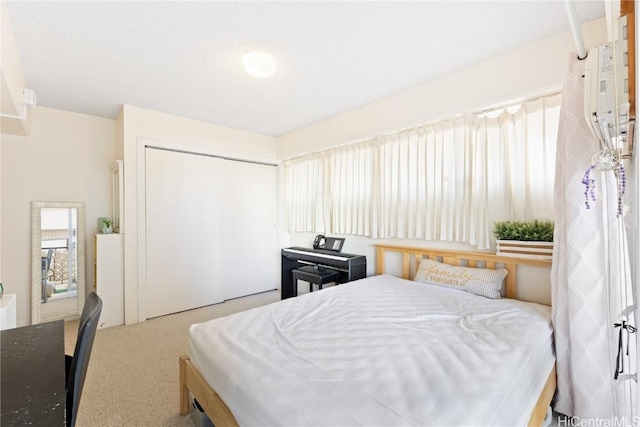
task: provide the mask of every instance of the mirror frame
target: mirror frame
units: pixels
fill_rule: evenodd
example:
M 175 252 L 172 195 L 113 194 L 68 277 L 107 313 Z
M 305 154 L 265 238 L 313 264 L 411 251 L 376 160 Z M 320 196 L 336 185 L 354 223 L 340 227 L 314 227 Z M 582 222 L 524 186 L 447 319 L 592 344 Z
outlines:
M 75 313 L 56 318 L 45 319 L 51 321 L 61 319 L 77 318 L 82 312 L 85 300 L 85 236 L 86 232 L 85 209 L 84 203 L 80 202 L 31 202 L 31 282 L 32 286 L 31 295 L 31 320 L 32 324 L 41 323 L 41 293 L 42 289 L 41 244 L 41 208 L 73 208 L 77 209 L 77 228 L 78 232 L 77 241 L 77 308 Z

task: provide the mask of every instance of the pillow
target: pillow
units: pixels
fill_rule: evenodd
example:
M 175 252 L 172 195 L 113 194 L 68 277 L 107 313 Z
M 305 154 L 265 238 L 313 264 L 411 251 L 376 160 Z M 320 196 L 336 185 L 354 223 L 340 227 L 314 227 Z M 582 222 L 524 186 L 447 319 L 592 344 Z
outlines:
M 498 269 L 474 268 L 459 266 L 453 266 L 428 259 L 422 259 L 413 281 L 456 289 L 491 298 L 500 298 L 500 291 L 502 287 L 502 283 L 508 272 L 506 269 Z

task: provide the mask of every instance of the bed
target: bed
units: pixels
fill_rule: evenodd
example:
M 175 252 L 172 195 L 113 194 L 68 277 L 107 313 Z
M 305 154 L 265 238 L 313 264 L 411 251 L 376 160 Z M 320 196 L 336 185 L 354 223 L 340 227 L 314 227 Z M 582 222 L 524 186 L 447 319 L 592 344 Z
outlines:
M 517 265 L 550 266 L 550 261 L 505 257 L 484 253 L 445 251 L 384 245 L 376 245 L 376 276 L 367 278 L 192 326 L 189 333 L 190 356 L 180 356 L 180 414 L 188 414 L 190 407 L 189 393 L 195 397 L 216 427 L 247 425 L 542 425 L 555 390 L 555 363 L 549 307 L 517 300 Z M 506 270 L 503 292 L 507 298 L 488 298 L 448 287 L 413 281 L 428 263 L 442 266 L 464 266 L 464 271 Z M 385 253 L 398 252 L 401 262 L 401 278 L 385 274 Z

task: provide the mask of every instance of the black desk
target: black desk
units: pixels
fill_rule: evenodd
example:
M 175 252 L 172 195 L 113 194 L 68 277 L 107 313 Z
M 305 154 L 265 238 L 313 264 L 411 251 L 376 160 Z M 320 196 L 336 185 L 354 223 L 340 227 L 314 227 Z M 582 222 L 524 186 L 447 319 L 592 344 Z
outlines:
M 360 255 L 350 254 L 321 249 L 314 249 L 299 247 L 281 249 L 281 298 L 284 299 L 295 296 L 293 278 L 292 277 L 292 270 L 306 265 L 317 265 L 330 270 L 338 272 L 338 283 L 345 283 L 354 280 L 361 279 L 366 277 L 366 256 Z
M 2 427 L 18 425 L 51 426 L 64 426 L 66 413 L 64 333 L 64 322 L 60 320 L 0 332 L 0 384 L 1 406 L 0 424 Z

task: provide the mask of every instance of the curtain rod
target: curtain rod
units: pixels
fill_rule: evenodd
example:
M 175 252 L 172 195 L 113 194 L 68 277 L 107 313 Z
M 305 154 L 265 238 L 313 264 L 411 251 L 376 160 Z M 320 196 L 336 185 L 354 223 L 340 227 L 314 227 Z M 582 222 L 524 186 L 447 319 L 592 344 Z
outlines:
M 511 107 L 522 103 L 535 101 L 562 93 L 562 86 L 555 86 L 546 91 L 540 92 L 536 95 L 528 97 L 522 97 L 511 100 L 507 102 L 499 103 L 486 107 L 482 109 L 469 114 L 475 115 L 484 114 Z
M 573 36 L 576 46 L 578 53 L 578 59 L 581 60 L 585 59 L 587 57 L 587 53 L 584 44 L 579 24 L 577 21 L 575 3 L 571 0 L 566 0 L 564 1 Z
M 453 120 L 468 115 L 479 115 L 511 107 L 523 103 L 536 101 L 540 99 L 560 94 L 562 93 L 562 87 L 555 86 L 551 88 L 541 92 L 534 96 L 517 98 L 503 103 L 498 103 L 472 112 L 456 114 L 450 117 L 436 119 L 422 124 L 414 125 L 377 135 L 364 137 L 356 140 L 350 141 L 333 146 L 320 149 L 310 152 L 294 156 L 286 159 L 282 159 L 282 162 L 288 162 L 308 156 L 354 144 L 356 144 L 376 138 L 384 137 L 405 132 L 409 132 L 422 127 L 431 125 L 448 120 Z

